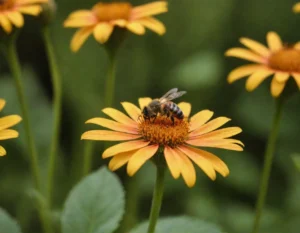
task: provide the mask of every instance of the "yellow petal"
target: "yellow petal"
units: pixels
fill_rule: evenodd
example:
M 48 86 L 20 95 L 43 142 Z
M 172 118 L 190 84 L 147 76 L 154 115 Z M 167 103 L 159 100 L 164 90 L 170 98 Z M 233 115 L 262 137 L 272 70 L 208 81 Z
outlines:
M 176 179 L 179 178 L 181 170 L 180 159 L 179 161 L 177 153 L 171 148 L 171 147 L 165 146 L 164 151 L 164 155 L 168 166 L 172 176 Z
M 138 20 L 137 22 L 141 23 L 142 25 L 160 35 L 161 35 L 165 34 L 166 30 L 166 29 L 163 23 L 156 19 L 152 17 L 146 17 L 148 18 L 143 18 Z
M 265 67 L 261 65 L 251 64 L 249 65 L 245 65 L 237 68 L 230 72 L 227 79 L 229 83 L 231 83 L 235 81 L 245 77 L 246 76 L 250 75 L 256 71 L 264 68 Z
M 4 147 L 0 146 L 0 156 L 2 156 L 6 155 L 6 151 Z
M 283 47 L 281 39 L 277 33 L 273 32 L 269 32 L 267 35 L 267 39 L 268 45 L 270 49 L 272 52 L 280 50 Z
M 180 161 L 181 165 L 181 173 L 184 180 L 188 187 L 192 187 L 195 185 L 196 179 L 196 174 L 195 169 L 192 163 L 188 157 L 184 153 L 177 149 L 175 149 L 176 152 Z
M 203 125 L 194 131 L 189 134 L 189 136 L 190 138 L 196 136 L 196 135 L 198 136 L 207 133 L 216 129 L 227 123 L 227 122 L 232 120 L 226 117 L 219 117 L 212 120 L 204 125 Z
M 131 22 L 127 24 L 126 23 L 126 28 L 130 31 L 138 35 L 142 35 L 145 34 L 145 29 L 143 25 L 139 23 L 135 22 Z
M 8 116 L 0 118 L 0 131 L 4 129 L 6 129 L 10 127 L 15 125 L 21 121 L 21 117 L 17 115 L 11 115 L 9 116 Z
M 210 139 L 222 139 L 226 138 L 231 137 L 238 134 L 242 132 L 242 129 L 238 127 L 228 127 L 226 128 L 225 128 L 213 131 L 205 134 L 201 134 L 201 136 L 196 135 L 194 136 L 195 138 Z
M 148 97 L 143 97 L 145 98 L 140 98 L 138 99 L 140 108 L 141 108 L 142 111 L 143 109 L 143 108 L 149 104 L 152 100 L 152 99 Z
M 141 110 L 135 105 L 131 103 L 127 102 L 123 102 L 121 103 L 123 107 L 127 113 L 134 121 L 138 121 L 138 120 L 141 115 Z
M 210 120 L 214 113 L 212 111 L 208 110 L 203 110 L 199 112 L 191 117 L 190 124 L 190 129 L 188 130 L 192 131 L 200 127 L 204 124 L 209 120 Z
M 167 4 L 169 4 L 165 1 L 157 1 L 155 2 L 154 2 L 146 4 L 139 6 L 133 8 L 132 11 L 130 18 L 133 19 L 137 19 L 159 14 L 164 13 L 168 11 Z
M 258 42 L 248 38 L 241 38 L 240 41 L 241 43 L 253 51 L 257 53 L 262 56 L 267 57 L 271 54 L 270 53 L 269 49 L 262 44 Z
M 77 52 L 81 47 L 83 44 L 91 34 L 93 31 L 93 27 L 86 27 L 88 28 L 84 28 L 77 30 L 73 37 L 71 41 L 71 49 L 73 52 Z
M 111 108 L 106 108 L 102 110 L 106 115 L 110 116 L 110 117 L 118 122 L 122 123 L 130 127 L 137 128 L 137 123 L 131 119 L 123 113 L 115 109 Z
M 93 33 L 95 38 L 99 43 L 104 44 L 109 38 L 113 31 L 113 26 L 107 23 L 99 23 L 94 29 Z
M 10 33 L 12 30 L 12 26 L 10 22 L 7 17 L 3 14 L 0 14 L 0 24 L 6 33 Z
M 17 6 L 21 5 L 32 4 L 43 3 L 47 3 L 50 1 L 48 0 L 17 0 L 16 3 Z
M 116 20 L 112 20 L 110 23 L 114 25 L 116 25 L 123 28 L 126 26 L 127 22 L 126 20 L 122 19 L 118 19 Z
M 116 141 L 131 140 L 136 139 L 141 137 L 141 135 L 136 135 L 118 132 L 106 130 L 90 130 L 92 131 L 88 131 L 82 134 L 81 139 L 90 140 L 112 141 Z
M 286 83 L 284 82 L 279 82 L 274 78 L 273 77 L 271 84 L 271 93 L 273 97 L 278 97 L 282 92 L 284 88 Z
M 146 146 L 151 142 L 147 141 L 149 142 L 142 140 L 139 140 L 135 141 L 131 141 L 118 144 L 111 147 L 110 147 L 103 152 L 102 156 L 103 158 L 107 158 L 115 155 L 121 153 L 134 150 L 139 149 Z
M 186 102 L 182 102 L 178 104 L 178 106 L 182 111 L 184 115 L 184 117 L 189 117 L 191 110 L 191 104 Z
M 39 5 L 33 5 L 29 6 L 24 6 L 18 7 L 18 11 L 25 14 L 36 16 L 40 14 L 42 10 L 42 7 Z
M 4 129 L 6 130 L 1 130 L 0 133 L 0 140 L 4 140 L 18 137 L 19 133 L 17 131 L 9 129 Z
M 11 11 L 6 14 L 6 15 L 8 18 L 16 27 L 21 28 L 24 24 L 24 19 L 21 13 L 16 11 Z
M 209 152 L 199 149 L 191 147 L 184 146 L 182 147 L 186 150 L 186 154 L 194 154 L 194 155 L 195 158 L 201 157 L 205 159 L 210 162 L 214 169 L 218 172 L 223 176 L 226 177 L 228 174 L 229 176 L 229 170 L 227 166 L 220 158 L 213 154 Z M 215 177 L 215 175 L 211 177 Z M 195 154 L 193 153 L 197 153 Z
M 131 157 L 136 151 L 136 150 L 132 151 L 131 151 L 118 154 L 113 157 L 110 161 L 108 166 L 111 171 L 114 171 L 118 169 L 127 163 Z
M 265 61 L 265 59 L 259 55 L 256 54 L 249 50 L 241 48 L 234 48 L 227 50 L 225 54 L 226 56 L 230 56 L 240 58 L 242 59 L 251 61 L 259 63 L 264 63 Z
M 118 122 L 113 121 L 108 119 L 102 118 L 93 118 L 86 121 L 86 123 L 90 123 L 99 125 L 106 128 L 116 131 L 128 133 L 134 134 L 138 134 L 137 128 L 133 128 L 129 127 L 128 126 Z
M 297 85 L 300 90 L 300 74 L 296 73 L 293 73 L 292 75 L 297 84 Z M 1 112 L 1 108 L 0 106 L 0 110 Z
M 215 139 L 211 140 L 199 139 L 196 138 L 196 139 L 187 140 L 186 143 L 189 144 L 193 146 L 206 147 L 219 148 L 226 149 L 230 150 L 243 151 L 243 144 L 241 141 L 234 139 Z
M 4 107 L 6 103 L 6 101 L 5 100 L 0 98 L 0 110 L 1 112 Z
M 87 17 L 85 18 L 68 18 L 68 19 L 64 21 L 64 27 L 74 28 L 87 27 L 95 25 L 98 22 L 95 20 Z
M 263 70 L 259 70 L 254 73 L 247 79 L 246 83 L 246 87 L 247 91 L 252 91 L 256 88 L 268 77 L 274 73 L 274 71 L 265 69 Z
M 189 148 L 191 147 L 185 146 L 181 146 L 177 148 L 180 150 L 201 168 L 203 171 L 210 179 L 215 180 L 216 178 L 216 174 L 212 164 L 202 156 L 198 156 L 200 155 Z
M 95 16 L 92 11 L 88 10 L 79 10 L 72 12 L 68 17 L 68 19 L 73 18 L 84 18 L 93 17 Z
M 296 3 L 293 7 L 293 10 L 295 13 L 299 13 L 300 11 L 300 3 Z
M 290 75 L 289 73 L 285 72 L 281 72 L 277 71 L 279 72 L 275 72 L 274 79 L 275 79 L 279 82 L 286 82 L 288 79 Z
M 159 146 L 157 145 L 151 145 L 149 146 L 148 146 L 138 150 L 137 152 L 133 154 L 128 163 L 127 168 L 127 172 L 129 176 L 133 176 L 143 164 L 153 156 L 154 156 Z

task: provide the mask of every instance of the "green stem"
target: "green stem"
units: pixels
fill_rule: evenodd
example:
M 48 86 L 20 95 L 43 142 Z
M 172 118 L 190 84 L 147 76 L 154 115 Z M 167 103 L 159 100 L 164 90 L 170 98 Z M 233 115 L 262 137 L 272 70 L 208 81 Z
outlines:
M 55 171 L 55 166 L 57 162 L 58 149 L 60 130 L 61 119 L 62 97 L 62 91 L 61 76 L 58 67 L 51 38 L 50 33 L 48 26 L 45 26 L 42 30 L 42 34 L 45 46 L 52 78 L 53 91 L 54 121 L 51 146 L 50 149 L 50 154 L 48 168 L 47 194 L 47 201 L 50 209 L 51 208 L 52 202 L 53 191 Z
M 149 224 L 147 233 L 154 233 L 155 231 L 156 224 L 158 219 L 161 207 L 163 195 L 164 188 L 165 168 L 163 165 L 157 163 L 156 165 L 157 169 L 156 182 L 153 194 L 151 210 L 149 220 Z
M 108 51 L 109 62 L 110 62 L 106 81 L 105 92 L 104 103 L 107 107 L 112 105 L 115 91 L 115 81 L 116 71 L 115 73 L 116 67 L 116 58 L 115 53 L 111 53 Z M 90 171 L 93 157 L 94 143 L 95 142 L 86 142 L 84 150 L 84 157 L 83 172 L 83 176 L 87 175 Z
M 21 109 L 25 134 L 29 151 L 32 175 L 36 189 L 42 194 L 41 188 L 41 184 L 40 175 L 36 145 L 35 144 L 29 117 L 28 107 L 25 96 L 23 84 L 21 78 L 21 72 L 20 63 L 17 55 L 16 46 L 16 40 L 17 34 L 12 35 L 7 44 L 7 57 L 10 68 L 15 82 L 17 94 Z M 49 228 L 48 219 L 46 213 L 42 208 L 38 208 L 38 209 L 44 230 L 44 232 L 49 232 Z
M 282 99 L 279 99 L 276 103 L 276 109 L 275 114 L 273 120 L 272 128 L 269 136 L 265 153 L 265 158 L 262 176 L 261 180 L 260 189 L 256 205 L 256 214 L 254 222 L 253 231 L 251 232 L 256 233 L 258 233 L 259 229 L 262 212 L 264 205 L 268 189 L 268 185 L 270 176 L 271 169 L 274 156 L 274 152 L 277 136 L 279 131 L 279 127 L 282 114 L 283 107 L 283 103 L 284 103 Z

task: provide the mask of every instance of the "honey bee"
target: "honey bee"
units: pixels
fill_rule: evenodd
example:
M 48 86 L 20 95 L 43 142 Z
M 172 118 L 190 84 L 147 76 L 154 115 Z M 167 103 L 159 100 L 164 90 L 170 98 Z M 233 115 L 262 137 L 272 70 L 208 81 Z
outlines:
M 174 118 L 181 120 L 185 117 L 184 116 L 182 110 L 178 107 L 179 106 L 170 100 L 172 100 L 180 97 L 186 93 L 186 91 L 182 91 L 178 92 L 178 88 L 174 88 L 170 90 L 164 95 L 161 98 L 152 100 L 148 105 L 143 108 L 142 113 L 144 119 L 147 120 L 153 119 L 153 123 L 154 122 L 158 114 L 162 115 L 163 116 L 165 115 L 171 119 L 174 125 Z

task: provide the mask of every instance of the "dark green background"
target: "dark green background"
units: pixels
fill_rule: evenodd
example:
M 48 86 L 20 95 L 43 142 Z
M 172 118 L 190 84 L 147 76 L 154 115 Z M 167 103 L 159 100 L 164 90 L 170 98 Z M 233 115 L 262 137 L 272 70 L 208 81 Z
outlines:
M 226 162 L 231 172 L 228 178 L 219 177 L 216 182 L 212 182 L 197 168 L 197 182 L 194 188 L 188 189 L 181 179 L 175 181 L 168 175 L 165 196 L 161 216 L 185 214 L 195 216 L 221 225 L 225 232 L 236 233 L 250 232 L 266 140 L 269 132 L 274 108 L 274 101 L 269 92 L 270 79 L 266 81 L 252 93 L 247 93 L 244 87 L 245 79 L 230 85 L 226 82 L 226 76 L 233 68 L 248 63 L 237 59 L 223 57 L 227 48 L 240 46 L 238 39 L 243 36 L 265 43 L 265 36 L 268 31 L 277 31 L 285 42 L 292 43 L 300 41 L 300 15 L 293 14 L 292 9 L 295 0 L 171 0 L 169 4 L 169 12 L 157 17 L 166 24 L 167 32 L 162 38 L 148 30 L 145 36 L 138 36 L 129 33 L 118 55 L 115 102 L 112 107 L 121 109 L 120 101 L 127 101 L 137 103 L 137 98 L 146 96 L 159 97 L 174 86 L 188 92 L 181 100 L 191 102 L 193 106 L 192 114 L 206 108 L 215 112 L 215 116 L 226 116 L 233 119 L 228 125 L 239 126 L 243 129 L 243 134 L 236 136 L 246 144 L 245 151 L 241 153 L 222 150 L 213 151 Z M 52 35 L 63 80 L 63 116 L 56 189 L 56 211 L 54 215 L 58 220 L 62 204 L 69 190 L 79 180 L 83 158 L 84 141 L 80 141 L 80 135 L 89 127 L 83 124 L 87 119 L 98 116 L 104 116 L 101 112 L 103 106 L 104 87 L 108 61 L 104 49 L 91 37 L 75 55 L 69 48 L 69 43 L 75 30 L 62 28 L 62 24 L 70 12 L 78 9 L 91 8 L 96 1 L 75 1 L 59 0 L 57 4 L 57 15 L 52 27 Z M 300 225 L 300 176 L 291 160 L 291 155 L 300 151 L 299 147 L 300 125 L 299 117 L 300 95 L 295 95 L 285 106 L 272 174 L 267 202 L 264 214 L 261 232 L 284 233 L 299 233 Z M 51 91 L 51 80 L 43 44 L 40 35 L 40 25 L 34 18 L 26 17 L 26 25 L 19 36 L 18 49 L 23 69 L 23 77 L 30 106 L 30 110 L 36 138 L 40 153 L 40 168 L 45 173 L 52 127 Z M 7 150 L 8 155 L 0 160 L 0 206 L 8 210 L 21 224 L 24 232 L 39 232 L 30 189 L 32 185 L 22 125 L 17 125 L 21 135 L 18 139 L 1 142 Z M 138 197 L 137 211 L 137 222 L 148 217 L 155 174 L 154 168 L 149 161 L 130 181 L 138 186 L 132 195 Z M 4 58 L 1 54 L 0 59 L 0 97 L 6 99 L 7 104 L 1 116 L 20 112 L 12 79 Z M 108 162 L 101 159 L 103 144 L 98 142 L 93 165 L 95 169 Z M 128 179 L 124 168 L 117 172 L 128 188 Z M 146 2 L 134 0 L 132 5 L 139 5 Z

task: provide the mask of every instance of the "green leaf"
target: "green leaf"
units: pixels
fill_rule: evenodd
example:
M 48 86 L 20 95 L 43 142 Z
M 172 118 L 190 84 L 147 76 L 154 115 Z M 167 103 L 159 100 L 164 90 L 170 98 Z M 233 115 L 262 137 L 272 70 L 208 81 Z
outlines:
M 120 183 L 115 174 L 112 173 L 105 168 L 101 168 L 100 170 L 86 177 L 77 185 L 73 189 L 70 193 L 65 204 L 62 216 L 62 233 L 111 233 L 117 228 L 123 214 L 125 206 L 124 199 L 124 192 Z
M 183 216 L 179 216 L 181 217 L 169 217 L 160 219 L 157 224 L 155 233 L 164 233 L 168 232 L 173 233 L 184 233 L 182 232 L 191 233 L 220 233 L 222 232 L 219 227 L 215 225 L 196 218 L 189 217 Z M 130 233 L 143 233 L 147 232 L 148 222 L 144 222 L 132 230 Z
M 6 211 L 0 208 L 0 232 L 3 233 L 21 233 L 21 231 L 20 227 L 16 221 L 10 217 Z

